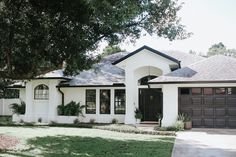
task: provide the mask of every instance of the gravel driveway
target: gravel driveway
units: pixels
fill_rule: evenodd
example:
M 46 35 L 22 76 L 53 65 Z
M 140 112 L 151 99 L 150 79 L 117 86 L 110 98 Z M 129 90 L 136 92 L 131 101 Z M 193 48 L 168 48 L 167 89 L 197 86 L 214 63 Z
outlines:
M 236 157 L 236 129 L 193 129 L 190 131 L 178 132 L 174 147 L 172 154 L 172 157 Z

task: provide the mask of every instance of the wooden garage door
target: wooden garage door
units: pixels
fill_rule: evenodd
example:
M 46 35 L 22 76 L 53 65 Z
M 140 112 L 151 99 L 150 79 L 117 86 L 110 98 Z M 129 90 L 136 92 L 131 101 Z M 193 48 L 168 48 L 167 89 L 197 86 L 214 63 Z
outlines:
M 208 88 L 179 88 L 179 113 L 183 113 L 187 114 L 192 117 L 193 127 L 219 128 L 236 128 L 236 88 L 234 87 L 226 87 L 212 88 L 206 87 Z

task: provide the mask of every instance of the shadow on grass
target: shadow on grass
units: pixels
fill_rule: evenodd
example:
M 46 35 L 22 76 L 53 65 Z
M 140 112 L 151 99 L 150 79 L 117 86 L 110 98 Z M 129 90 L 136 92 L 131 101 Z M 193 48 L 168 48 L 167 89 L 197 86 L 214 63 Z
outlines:
M 40 137 L 33 139 L 31 139 L 27 142 L 32 146 L 31 150 L 37 149 L 38 155 L 48 157 L 55 157 L 53 156 L 61 157 L 65 157 L 63 156 L 69 157 L 80 156 L 84 157 L 88 156 L 95 157 L 121 157 L 125 156 L 141 157 L 170 157 L 172 150 L 174 142 L 174 138 L 161 138 L 156 141 L 122 141 L 109 139 L 97 138 L 84 137 L 74 136 L 61 136 L 53 137 Z M 22 155 L 25 154 L 23 151 Z M 19 152 L 18 155 L 20 156 Z

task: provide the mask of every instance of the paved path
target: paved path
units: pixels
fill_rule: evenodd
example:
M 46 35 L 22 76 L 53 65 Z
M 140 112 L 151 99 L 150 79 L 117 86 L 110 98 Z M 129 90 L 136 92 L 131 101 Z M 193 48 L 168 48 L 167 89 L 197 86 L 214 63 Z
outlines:
M 172 154 L 172 157 L 236 157 L 236 129 L 193 129 L 190 131 L 186 131 L 177 133 L 177 136 Z

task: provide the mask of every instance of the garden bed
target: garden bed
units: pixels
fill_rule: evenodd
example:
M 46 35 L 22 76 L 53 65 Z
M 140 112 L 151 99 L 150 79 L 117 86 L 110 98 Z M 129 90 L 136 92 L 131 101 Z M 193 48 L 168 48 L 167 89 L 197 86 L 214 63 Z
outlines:
M 119 132 L 127 133 L 142 134 L 157 135 L 172 136 L 176 136 L 175 131 L 158 131 L 152 130 L 154 131 L 149 130 L 145 130 L 139 129 L 136 127 L 132 125 L 115 124 L 110 124 L 112 125 L 98 126 L 94 126 L 93 128 L 104 130 L 114 131 Z

